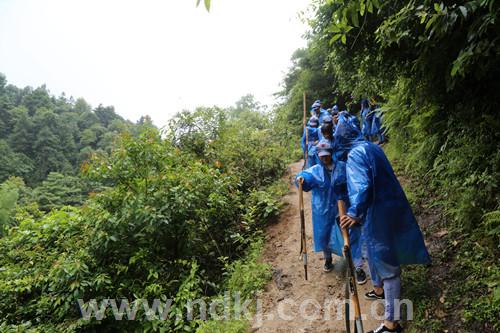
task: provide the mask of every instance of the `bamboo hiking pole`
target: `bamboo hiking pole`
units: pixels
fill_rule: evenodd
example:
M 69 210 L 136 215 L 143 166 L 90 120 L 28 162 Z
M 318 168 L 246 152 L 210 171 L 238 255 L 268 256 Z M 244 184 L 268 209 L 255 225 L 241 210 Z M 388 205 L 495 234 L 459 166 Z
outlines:
M 363 329 L 362 322 L 360 305 L 357 290 L 355 276 L 355 270 L 351 254 L 349 234 L 347 228 L 341 228 L 344 242 L 344 247 L 343 252 L 348 265 L 347 271 L 347 275 L 346 288 L 348 287 L 354 308 L 355 329 L 354 332 L 357 333 L 363 333 Z M 346 209 L 345 204 L 343 200 L 338 200 L 338 208 L 340 217 L 346 215 Z M 350 304 L 346 303 L 346 319 L 345 317 L 346 325 L 346 331 L 350 333 L 349 314 L 349 305 Z
M 303 197 L 302 180 L 300 180 L 299 183 L 299 206 L 300 212 L 301 234 L 301 248 L 300 252 L 301 258 L 303 261 L 305 277 L 305 280 L 308 280 L 307 267 L 307 245 L 306 240 L 305 225 L 304 202 Z
M 304 163 L 302 169 L 304 169 L 307 167 L 308 163 L 308 135 L 307 120 L 306 111 L 307 113 L 306 98 L 306 94 L 304 91 L 303 96 L 303 126 L 305 133 L 305 140 L 306 138 L 305 145 L 305 150 Z

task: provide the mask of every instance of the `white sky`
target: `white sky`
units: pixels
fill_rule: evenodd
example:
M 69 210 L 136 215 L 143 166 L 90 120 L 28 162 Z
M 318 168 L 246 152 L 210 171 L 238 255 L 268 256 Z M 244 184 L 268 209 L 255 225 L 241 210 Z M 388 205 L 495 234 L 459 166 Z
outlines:
M 37 87 L 43 84 L 55 95 L 65 92 L 67 96 L 82 97 L 94 107 L 99 104 L 114 105 L 117 113 L 135 122 L 141 115 L 149 114 L 157 126 L 163 126 L 175 112 L 203 105 L 230 106 L 244 94 L 251 93 L 262 103 L 273 104 L 272 94 L 279 90 L 279 84 L 290 63 L 290 58 L 294 50 L 305 45 L 302 35 L 307 28 L 299 21 L 297 13 L 306 9 L 311 0 L 212 0 L 211 12 L 207 13 L 202 4 L 196 9 L 196 0 L 145 0 L 139 1 L 97 0 L 0 0 L 0 71 L 6 75 L 8 82 L 20 87 L 28 86 Z

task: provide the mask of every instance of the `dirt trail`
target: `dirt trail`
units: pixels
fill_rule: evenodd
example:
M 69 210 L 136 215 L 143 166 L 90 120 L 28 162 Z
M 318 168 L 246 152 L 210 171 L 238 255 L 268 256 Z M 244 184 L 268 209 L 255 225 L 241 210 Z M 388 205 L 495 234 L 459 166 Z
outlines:
M 260 298 L 262 306 L 262 314 L 255 317 L 251 331 L 260 333 L 283 332 L 291 333 L 300 332 L 316 333 L 325 332 L 344 332 L 344 323 L 343 308 L 337 305 L 327 306 L 328 302 L 338 302 L 343 301 L 344 297 L 345 276 L 344 271 L 345 263 L 342 258 L 334 256 L 335 272 L 323 273 L 323 258 L 322 253 L 312 253 L 311 193 L 304 193 L 307 242 L 309 256 L 308 265 L 308 281 L 304 280 L 303 263 L 299 260 L 300 240 L 300 222 L 298 202 L 298 192 L 295 186 L 290 182 L 290 191 L 284 198 L 287 205 L 280 217 L 279 222 L 268 227 L 266 233 L 266 241 L 262 260 L 273 266 L 273 279 L 266 287 Z M 357 288 L 361 299 L 363 322 L 365 332 L 378 327 L 380 322 L 367 315 L 371 312 L 372 303 L 363 299 L 364 293 L 372 289 L 369 279 L 366 284 Z M 302 168 L 302 161 L 290 165 L 291 171 L 290 181 Z M 379 314 L 384 311 L 382 304 L 375 304 L 374 308 Z

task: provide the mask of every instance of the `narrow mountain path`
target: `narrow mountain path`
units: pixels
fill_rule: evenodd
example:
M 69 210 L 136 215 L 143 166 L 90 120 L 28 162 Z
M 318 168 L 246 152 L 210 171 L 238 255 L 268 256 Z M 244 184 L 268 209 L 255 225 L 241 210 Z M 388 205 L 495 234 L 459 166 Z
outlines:
M 302 161 L 290 165 L 290 192 L 283 198 L 287 205 L 280 217 L 278 222 L 268 227 L 266 231 L 266 241 L 262 259 L 273 267 L 273 279 L 268 284 L 260 297 L 261 309 L 254 318 L 251 332 L 268 333 L 301 333 L 344 332 L 344 312 L 342 303 L 344 299 L 345 277 L 345 263 L 342 258 L 334 256 L 335 271 L 328 273 L 323 272 L 323 254 L 312 252 L 311 193 L 304 193 L 307 243 L 309 256 L 308 267 L 308 282 L 304 278 L 303 262 L 299 259 L 300 238 L 299 196 L 298 191 L 292 181 L 297 173 L 301 171 Z M 383 314 L 383 305 L 363 300 L 363 294 L 371 289 L 371 283 L 369 279 L 366 284 L 358 287 L 362 309 L 364 330 L 367 331 L 378 327 L 380 322 L 370 315 L 372 307 L 375 315 Z

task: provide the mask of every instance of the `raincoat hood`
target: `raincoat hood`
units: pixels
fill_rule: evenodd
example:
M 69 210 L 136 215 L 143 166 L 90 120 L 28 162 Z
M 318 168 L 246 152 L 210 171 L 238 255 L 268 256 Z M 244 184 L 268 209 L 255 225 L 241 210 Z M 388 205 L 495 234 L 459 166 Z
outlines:
M 335 129 L 334 138 L 334 151 L 347 151 L 351 149 L 355 146 L 365 141 L 362 136 L 360 131 L 355 125 L 351 118 L 353 117 L 346 112 L 340 112 L 337 125 Z

